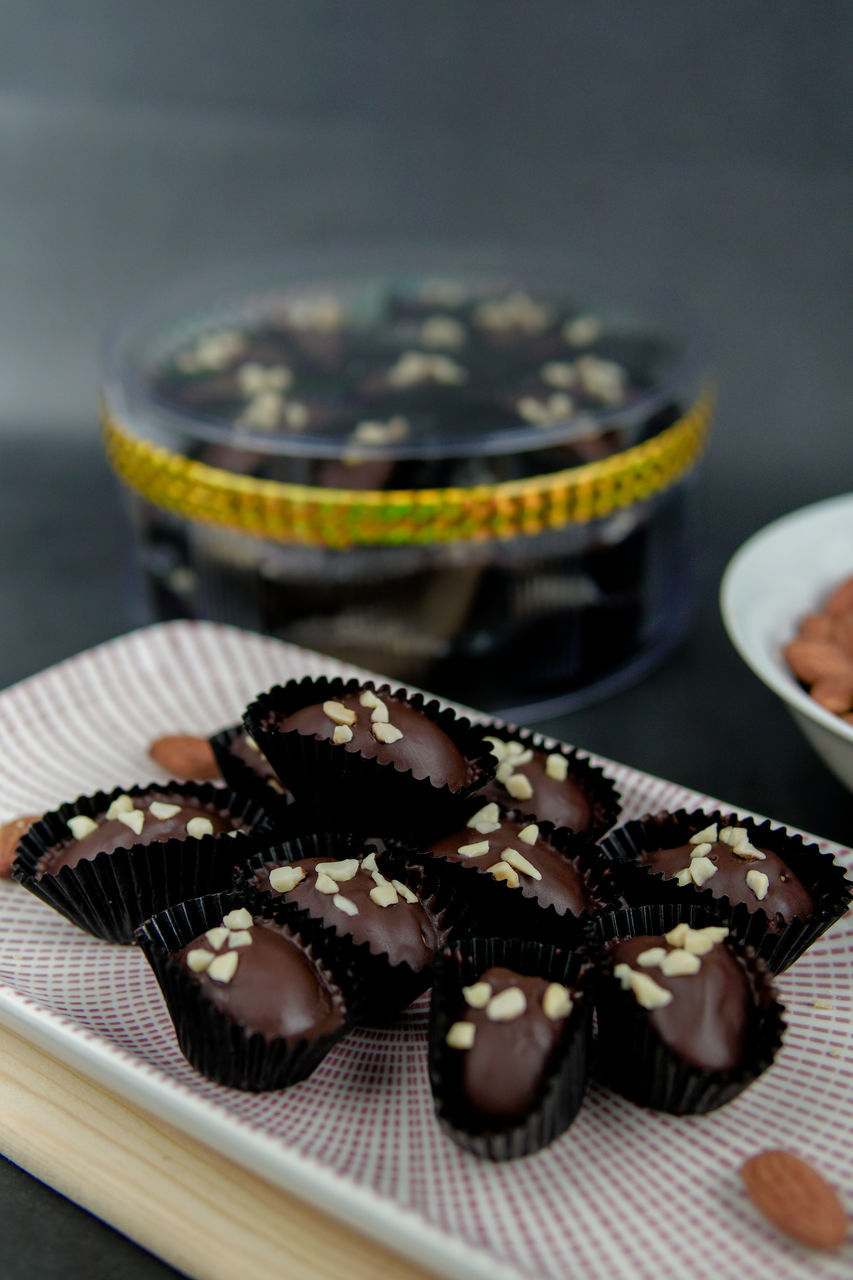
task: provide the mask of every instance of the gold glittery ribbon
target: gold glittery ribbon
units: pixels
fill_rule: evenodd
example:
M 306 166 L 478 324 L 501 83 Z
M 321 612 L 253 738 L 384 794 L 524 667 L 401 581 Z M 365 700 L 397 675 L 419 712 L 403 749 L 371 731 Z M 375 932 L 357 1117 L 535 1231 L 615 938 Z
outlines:
M 606 516 L 657 495 L 677 482 L 694 464 L 702 451 L 711 415 L 713 394 L 709 387 L 683 417 L 651 439 L 602 460 L 531 478 L 486 485 L 432 489 L 360 491 L 259 480 L 195 461 L 137 436 L 103 409 L 103 428 L 108 461 L 124 483 L 146 501 L 192 521 L 229 529 L 272 542 L 345 548 L 354 545 L 391 545 L 505 539 L 533 535 Z

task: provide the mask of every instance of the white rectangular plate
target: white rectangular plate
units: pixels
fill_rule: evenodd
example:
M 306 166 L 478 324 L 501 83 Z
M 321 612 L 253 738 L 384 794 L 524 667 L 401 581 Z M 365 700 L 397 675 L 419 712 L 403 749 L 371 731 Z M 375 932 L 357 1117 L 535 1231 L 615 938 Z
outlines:
M 853 920 L 848 914 L 779 981 L 789 1025 L 783 1049 L 772 1068 L 732 1104 L 706 1117 L 680 1118 L 644 1111 L 593 1085 L 572 1128 L 545 1152 L 504 1166 L 479 1162 L 446 1139 L 434 1118 L 426 1064 L 427 998 L 420 999 L 393 1030 L 358 1030 L 336 1047 L 310 1079 L 284 1092 L 254 1095 L 218 1087 L 198 1076 L 180 1055 L 159 989 L 140 952 L 97 941 L 70 925 L 16 884 L 0 883 L 0 1021 L 86 1075 L 231 1158 L 441 1274 L 451 1277 L 610 1280 L 690 1280 L 850 1277 L 853 1247 L 823 1256 L 789 1242 L 760 1219 L 745 1198 L 736 1170 L 746 1157 L 768 1147 L 784 1146 L 813 1160 L 840 1189 L 853 1190 Z M 71 659 L 0 694 L 0 820 L 43 811 L 82 793 L 161 778 L 146 753 L 151 740 L 174 731 L 205 735 L 236 721 L 253 694 L 303 674 L 352 674 L 354 669 L 268 638 L 211 623 L 172 623 L 146 628 Z M 715 807 L 720 802 L 608 761 L 600 761 L 623 793 L 624 819 L 662 808 Z M 852 853 L 818 840 L 849 866 Z

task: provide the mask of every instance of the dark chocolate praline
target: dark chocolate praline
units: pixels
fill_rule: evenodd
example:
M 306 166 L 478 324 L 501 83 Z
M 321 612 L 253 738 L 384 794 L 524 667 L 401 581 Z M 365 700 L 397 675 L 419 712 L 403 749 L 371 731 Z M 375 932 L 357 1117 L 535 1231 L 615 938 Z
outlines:
M 516 864 L 512 867 L 518 877 L 518 887 L 507 891 L 518 892 L 544 907 L 553 906 L 559 915 L 569 913 L 578 916 L 595 908 L 595 900 L 584 875 L 567 855 L 559 850 L 539 833 L 537 824 L 531 819 L 516 819 L 500 812 L 496 824 L 480 822 L 480 826 L 495 826 L 494 830 L 484 831 L 468 825 L 433 843 L 429 849 L 433 857 L 472 867 L 481 874 L 489 875 L 496 863 L 505 861 L 503 854 L 510 849 L 539 873 L 539 879 Z M 478 854 L 477 847 L 488 844 L 488 850 Z M 533 841 L 521 839 L 521 832 L 526 832 Z M 479 808 L 473 818 L 483 812 Z M 460 849 L 472 851 L 463 854 Z
M 766 848 L 758 848 L 763 858 L 745 858 L 737 855 L 729 844 L 715 839 L 704 854 L 716 867 L 715 873 L 697 887 L 710 891 L 715 898 L 726 898 L 734 904 L 742 903 L 750 913 L 762 910 L 768 915 L 769 928 L 774 932 L 778 927 L 776 920 L 777 913 L 785 923 L 795 918 L 806 919 L 814 908 L 813 899 L 796 876 L 777 854 Z M 676 847 L 644 851 L 637 861 L 669 880 L 675 879 L 679 872 L 689 867 L 697 845 L 688 843 Z M 766 894 L 760 898 L 746 880 L 749 871 L 758 871 L 767 877 Z
M 286 715 L 272 715 L 266 727 L 282 732 L 294 731 L 325 741 L 334 741 L 336 728 L 350 729 L 352 737 L 338 743 L 340 749 L 374 759 L 383 764 L 391 764 L 400 771 L 411 771 L 415 778 L 427 779 L 435 785 L 457 790 L 469 784 L 472 776 L 471 766 L 444 730 L 418 709 L 380 689 L 374 696 L 387 708 L 388 719 L 385 723 L 374 718 L 375 707 L 362 703 L 368 691 L 359 690 L 319 703 L 310 704 Z M 351 724 L 340 725 L 328 712 L 329 701 L 340 704 L 355 717 Z M 386 722 L 392 727 L 393 741 L 382 742 Z M 399 730 L 402 736 L 397 738 L 393 730 Z
M 172 956 L 175 963 L 198 984 L 205 998 L 249 1032 L 259 1032 L 268 1039 L 309 1040 L 334 1033 L 344 1021 L 343 997 L 326 973 L 307 953 L 300 941 L 270 922 L 256 918 L 243 930 L 229 930 L 229 936 L 240 939 L 239 945 L 229 948 L 228 939 L 219 942 L 216 929 L 200 935 Z M 209 969 L 195 971 L 187 958 L 193 953 L 206 953 L 214 960 L 228 955 L 230 951 L 238 957 L 233 975 L 224 982 L 210 976 Z
M 747 1030 L 753 1006 L 747 975 L 728 948 L 720 941 L 705 954 L 695 956 L 699 963 L 698 972 L 675 975 L 664 973 L 658 965 L 640 965 L 638 957 L 657 948 L 669 953 L 681 949 L 670 945 L 666 935 L 641 935 L 614 941 L 606 948 L 614 967 L 626 965 L 672 995 L 670 1003 L 645 1010 L 659 1037 L 677 1057 L 703 1070 L 715 1072 L 729 1071 L 738 1067 L 743 1058 Z
M 474 1038 L 470 1048 L 458 1048 L 459 1091 L 465 1103 L 483 1118 L 500 1123 L 510 1122 L 526 1115 L 537 1103 L 554 1054 L 559 1044 L 571 1004 L 557 1017 L 549 1017 L 543 1009 L 544 994 L 553 985 L 543 977 L 519 974 L 508 968 L 497 966 L 484 971 L 476 985 L 487 984 L 493 997 L 511 988 L 520 989 L 526 1002 L 523 1013 L 507 1021 L 490 1018 L 488 1005 L 478 1008 L 465 1004 L 459 1011 L 459 1022 L 473 1024 Z
M 588 795 L 571 773 L 570 763 L 562 753 L 542 751 L 521 742 L 509 742 L 494 737 L 487 738 L 499 760 L 497 775 L 480 793 L 485 801 L 494 801 L 505 807 L 518 806 L 540 819 L 579 832 L 587 832 L 593 824 L 593 811 Z M 519 775 L 527 785 L 516 783 Z
M 252 882 L 255 887 L 276 897 L 283 896 L 341 934 L 349 936 L 356 945 L 367 943 L 373 954 L 385 956 L 392 965 L 404 963 L 417 972 L 433 962 L 440 941 L 437 921 L 420 900 L 406 900 L 414 893 L 406 886 L 396 890 L 396 899 L 385 906 L 376 901 L 383 876 L 378 884 L 374 874 L 376 859 L 367 854 L 368 867 L 363 867 L 364 858 L 351 859 L 358 867 L 348 879 L 339 881 L 338 894 L 323 893 L 316 887 L 324 866 L 335 865 L 335 860 L 313 857 L 280 864 L 268 863 L 254 873 Z M 292 888 L 280 893 L 270 884 L 270 874 L 292 868 L 302 872 L 304 877 Z M 339 895 L 345 900 L 346 908 L 334 900 Z
M 195 834 L 187 826 L 195 820 L 202 820 L 205 828 L 198 833 L 220 835 L 228 832 L 248 829 L 243 820 L 209 803 L 162 789 L 149 789 L 144 795 L 131 796 L 121 811 L 126 815 L 140 811 L 144 816 L 140 830 L 118 817 L 122 796 L 113 801 L 109 809 L 94 816 L 95 829 L 76 839 L 70 826 L 67 839 L 59 842 L 46 852 L 37 867 L 36 878 L 56 873 L 63 867 L 75 867 L 79 862 L 94 860 L 100 853 L 113 854 L 116 850 L 186 838 Z M 160 815 L 156 811 L 158 806 L 166 806 Z M 84 815 L 84 826 L 89 825 Z M 166 809 L 176 811 L 166 814 Z

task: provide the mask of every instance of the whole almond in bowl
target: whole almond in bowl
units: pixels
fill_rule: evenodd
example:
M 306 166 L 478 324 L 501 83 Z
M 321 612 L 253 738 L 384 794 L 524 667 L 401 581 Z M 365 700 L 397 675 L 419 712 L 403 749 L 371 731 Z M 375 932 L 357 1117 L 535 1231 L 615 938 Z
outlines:
M 149 755 L 161 768 L 173 778 L 183 780 L 207 781 L 218 779 L 221 775 L 212 747 L 207 738 L 185 735 L 166 735 L 152 742 L 149 747 Z
M 836 1190 L 809 1164 L 789 1151 L 778 1149 L 763 1152 L 747 1160 L 740 1171 L 750 1198 L 761 1213 L 782 1230 L 800 1242 L 818 1248 L 831 1249 L 840 1247 L 848 1238 L 849 1220 Z

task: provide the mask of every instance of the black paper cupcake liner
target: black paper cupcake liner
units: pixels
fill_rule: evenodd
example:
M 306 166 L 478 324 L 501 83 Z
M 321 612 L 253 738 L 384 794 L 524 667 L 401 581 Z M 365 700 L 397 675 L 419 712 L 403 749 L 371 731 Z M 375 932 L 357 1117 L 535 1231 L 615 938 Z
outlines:
M 282 824 L 282 838 L 297 830 L 299 825 L 298 808 L 295 798 L 279 779 L 274 778 L 275 786 L 270 786 L 268 781 L 232 751 L 233 742 L 246 730 L 242 723 L 226 728 L 211 736 L 209 741 L 221 773 L 227 785 L 239 793 L 253 797 L 268 813 L 272 826 Z
M 331 1034 L 309 1038 L 268 1038 L 258 1031 L 250 1032 L 207 999 L 199 985 L 171 959 L 172 954 L 219 923 L 229 910 L 246 904 L 240 895 L 231 892 L 208 895 L 184 902 L 155 915 L 137 931 L 135 940 L 146 956 L 160 986 L 174 1026 L 180 1050 L 193 1068 L 215 1083 L 247 1091 L 264 1091 L 284 1088 L 308 1077 L 339 1040 L 351 1030 L 360 1012 L 362 983 L 352 963 L 352 953 L 330 931 L 311 927 L 309 923 L 288 925 L 291 933 L 310 948 L 310 955 L 319 963 L 343 997 L 345 1011 L 342 1025 Z
M 461 939 L 444 950 L 437 963 L 431 1004 L 429 1039 L 429 1069 L 436 1116 L 443 1130 L 456 1144 L 479 1157 L 497 1162 L 528 1156 L 550 1144 L 570 1126 L 582 1104 L 586 1087 L 593 1002 L 587 988 L 591 974 L 588 956 L 584 950 L 572 952 L 528 940 L 477 937 Z M 524 1117 L 501 1126 L 478 1117 L 462 1099 L 458 1085 L 459 1051 L 448 1047 L 445 1040 L 463 1005 L 462 988 L 475 982 L 484 971 L 502 965 L 524 975 L 536 975 L 576 990 L 578 994 L 544 1078 L 536 1106 Z
M 499 807 L 502 816 L 521 823 L 532 822 L 539 826 L 541 837 L 576 866 L 594 899 L 594 909 L 575 915 L 570 912 L 561 913 L 552 905 L 542 905 L 534 898 L 495 880 L 472 863 L 455 861 L 437 855 L 423 845 L 403 842 L 391 846 L 435 872 L 446 884 L 452 895 L 467 904 L 469 912 L 466 932 L 552 942 L 569 947 L 579 944 L 589 921 L 598 913 L 612 911 L 620 905 L 618 894 L 612 882 L 611 868 L 599 859 L 597 848 L 588 837 L 515 809 L 507 809 Z
M 724 941 L 746 972 L 753 996 L 754 1016 L 747 1030 L 741 1065 L 730 1071 L 711 1072 L 684 1061 L 660 1039 L 647 1013 L 629 990 L 624 990 L 614 976 L 606 945 L 614 939 L 646 934 L 663 935 L 683 921 L 695 929 L 727 923 L 725 914 L 694 905 L 669 903 L 628 908 L 593 920 L 587 933 L 591 953 L 597 964 L 595 991 L 597 1038 L 594 1070 L 597 1077 L 619 1094 L 642 1106 L 679 1115 L 709 1113 L 733 1100 L 771 1066 L 780 1047 L 785 1029 L 784 1008 L 777 1000 L 768 969 L 752 949 L 731 938 Z
M 554 745 L 548 745 L 552 740 L 530 729 L 505 724 L 498 726 L 490 726 L 485 729 L 486 736 L 498 738 L 505 742 L 516 741 L 535 751 L 564 756 L 568 765 L 568 775 L 582 791 L 590 807 L 591 819 L 588 829 L 578 833 L 587 835 L 594 840 L 600 839 L 618 820 L 621 810 L 621 795 L 612 779 L 605 774 L 604 770 L 575 748 L 559 742 Z M 507 792 L 505 798 L 495 797 L 502 808 L 506 808 L 515 803 Z
M 847 880 L 845 869 L 832 855 L 768 820 L 758 821 L 718 810 L 712 812 L 679 810 L 674 812 L 654 814 L 630 822 L 610 833 L 598 846 L 602 857 L 612 864 L 615 883 L 628 905 L 654 902 L 691 903 L 720 911 L 734 938 L 755 950 L 773 974 L 782 972 L 795 962 L 828 928 L 845 914 L 853 897 L 853 884 Z M 637 861 L 643 851 L 686 843 L 690 835 L 715 822 L 720 826 L 735 825 L 746 828 L 751 843 L 774 852 L 790 867 L 814 900 L 814 908 L 807 918 L 783 921 L 781 917 L 770 918 L 761 907 L 751 911 L 745 903 L 732 903 L 728 897 L 714 895 L 712 888 L 683 887 Z
M 307 677 L 261 694 L 246 710 L 243 721 L 277 773 L 299 799 L 305 830 L 312 823 L 316 829 L 402 835 L 421 829 L 441 830 L 463 810 L 468 799 L 494 776 L 495 761 L 483 736 L 485 730 L 423 695 L 376 684 L 368 680 Z M 403 700 L 429 718 L 447 734 L 471 765 L 472 782 L 455 791 L 403 770 L 307 734 L 265 728 L 265 721 L 274 713 L 285 716 L 308 705 L 334 699 L 359 690 L 368 690 Z
M 283 896 L 274 896 L 251 884 L 255 870 L 270 862 L 284 863 L 297 861 L 303 858 L 330 857 L 336 860 L 370 853 L 372 841 L 349 833 L 320 832 L 302 836 L 255 854 L 234 875 L 234 886 L 251 906 L 254 914 L 262 914 L 279 922 L 300 925 L 304 921 L 314 920 L 309 911 Z M 328 926 L 335 935 L 352 946 L 355 965 L 364 978 L 364 994 L 360 1021 L 381 1025 L 394 1018 L 432 984 L 433 964 L 417 970 L 404 961 L 392 964 L 386 955 L 374 951 L 368 942 L 354 943 L 347 934 Z M 380 852 L 383 875 L 399 880 L 417 893 L 427 911 L 438 923 L 439 949 L 464 929 L 468 914 L 466 903 L 452 894 L 441 877 L 419 863 L 413 863 L 400 849 Z
M 34 824 L 19 844 L 12 876 L 36 896 L 62 914 L 70 922 L 100 939 L 129 946 L 139 925 L 156 912 L 185 899 L 230 888 L 234 867 L 247 859 L 255 849 L 274 838 L 266 812 L 253 798 L 210 783 L 197 784 L 171 781 L 96 793 L 64 804 Z M 114 799 L 123 794 L 135 797 L 161 791 L 215 806 L 254 828 L 249 834 L 189 837 L 144 845 L 135 843 L 38 877 L 38 863 L 57 844 L 68 839 L 68 819 L 78 814 L 93 818 L 104 813 Z

